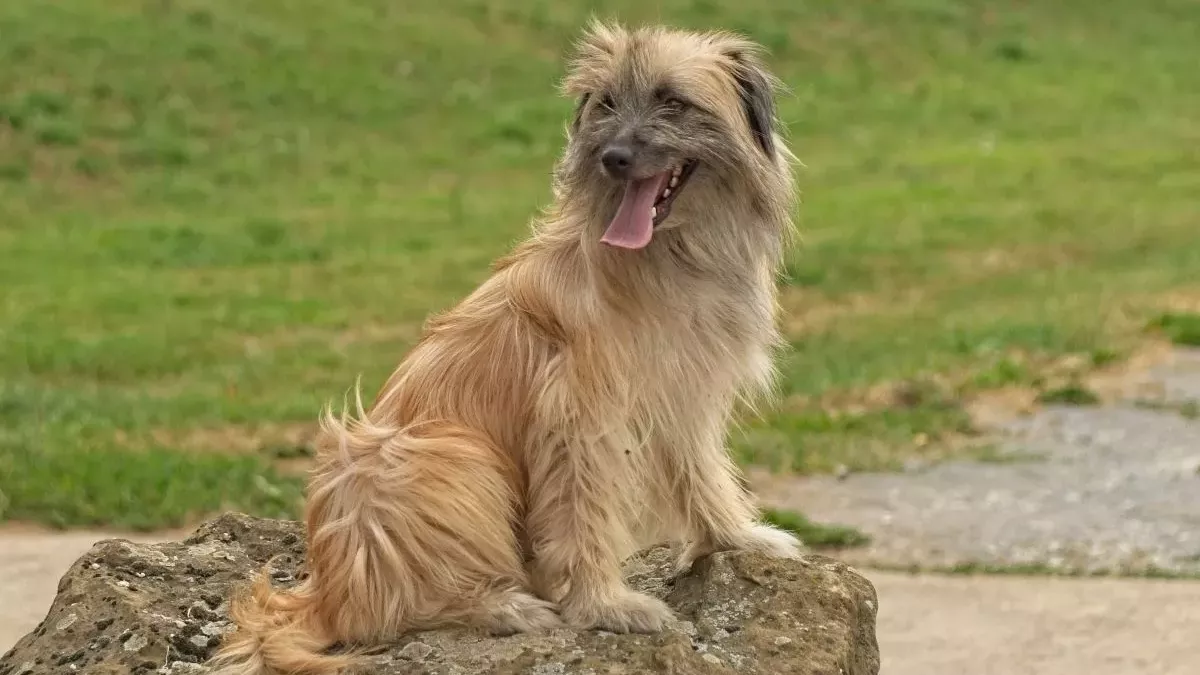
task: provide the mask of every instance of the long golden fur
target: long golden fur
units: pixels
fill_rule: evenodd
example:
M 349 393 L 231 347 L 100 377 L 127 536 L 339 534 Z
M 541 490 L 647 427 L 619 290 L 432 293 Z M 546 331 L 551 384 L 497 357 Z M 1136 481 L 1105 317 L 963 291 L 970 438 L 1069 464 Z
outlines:
M 394 372 L 369 409 L 349 418 L 326 414 L 307 502 L 309 577 L 292 590 L 275 590 L 264 575 L 231 612 L 239 627 L 215 658 L 220 675 L 334 674 L 354 659 L 323 653 L 333 643 L 367 646 L 392 640 L 408 630 L 447 625 L 475 626 L 498 634 L 563 626 L 656 632 L 672 617 L 665 603 L 625 587 L 619 565 L 637 547 L 661 541 L 685 541 L 679 569 L 717 549 L 751 549 L 778 556 L 796 556 L 798 540 L 761 522 L 723 443 L 735 405 L 771 390 L 773 351 L 781 342 L 776 327 L 776 275 L 792 226 L 792 158 L 775 127 L 773 79 L 760 63 L 756 46 L 736 35 L 647 28 L 632 30 L 596 23 L 585 33 L 565 81 L 565 90 L 578 104 L 555 175 L 555 197 L 527 240 L 495 265 L 494 274 L 459 305 L 429 321 L 422 339 Z M 622 188 L 653 174 L 662 186 L 688 166 L 672 202 L 658 195 L 652 241 L 629 243 L 647 220 L 628 220 L 625 233 L 612 234 Z

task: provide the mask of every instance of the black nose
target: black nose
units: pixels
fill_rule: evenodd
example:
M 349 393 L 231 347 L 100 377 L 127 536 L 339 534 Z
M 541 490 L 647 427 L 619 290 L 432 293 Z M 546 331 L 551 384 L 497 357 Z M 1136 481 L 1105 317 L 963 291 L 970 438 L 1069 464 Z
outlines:
M 612 177 L 619 178 L 625 178 L 629 173 L 631 169 L 633 161 L 633 152 L 631 146 L 620 144 L 622 145 L 611 145 L 604 150 L 601 157 L 601 162 L 606 170 Z

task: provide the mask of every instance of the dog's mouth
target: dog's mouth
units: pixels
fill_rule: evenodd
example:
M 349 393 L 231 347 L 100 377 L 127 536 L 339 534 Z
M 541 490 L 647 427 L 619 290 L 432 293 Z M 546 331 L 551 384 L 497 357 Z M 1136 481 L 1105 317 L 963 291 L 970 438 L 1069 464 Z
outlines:
M 640 249 L 649 244 L 655 230 L 669 216 L 672 204 L 684 187 L 697 166 L 696 160 L 688 160 L 667 171 L 642 179 L 633 179 L 626 183 L 624 195 L 616 213 L 600 241 L 612 246 L 629 249 Z

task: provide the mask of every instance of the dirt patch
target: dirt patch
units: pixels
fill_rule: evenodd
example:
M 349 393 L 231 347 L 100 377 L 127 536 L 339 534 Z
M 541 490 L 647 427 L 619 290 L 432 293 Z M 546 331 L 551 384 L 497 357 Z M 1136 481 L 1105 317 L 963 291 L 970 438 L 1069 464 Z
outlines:
M 419 323 L 384 324 L 380 323 L 366 323 L 340 330 L 316 328 L 300 329 L 290 327 L 286 329 L 261 335 L 245 335 L 240 338 L 243 348 L 249 353 L 253 353 L 311 343 L 323 343 L 336 350 L 340 351 L 359 344 L 402 343 L 410 343 L 420 335 L 421 327 Z
M 1139 397 L 1138 392 L 1133 390 L 1144 390 L 1141 394 L 1149 394 L 1158 389 L 1154 382 L 1146 377 L 1152 370 L 1170 362 L 1176 353 L 1172 345 L 1165 341 L 1153 340 L 1146 343 L 1137 351 L 1121 361 L 1089 373 L 1084 380 L 1088 388 L 1104 402 L 1111 403 L 1124 398 Z
M 1038 401 L 1040 393 L 1068 386 L 1076 386 L 1095 396 L 1097 404 L 1111 404 L 1128 397 L 1131 388 L 1144 386 L 1151 390 L 1156 385 L 1146 380 L 1146 373 L 1170 360 L 1173 354 L 1172 345 L 1161 341 L 1148 341 L 1132 354 L 1103 365 L 1096 365 L 1093 358 L 1077 354 L 1041 361 L 1014 354 L 1014 361 L 1036 375 L 1037 384 L 1016 384 L 972 392 L 966 399 L 965 407 L 975 427 L 983 431 L 995 429 L 1015 419 L 1032 414 L 1044 406 Z
M 1172 292 L 1166 295 L 1158 304 L 1166 311 L 1185 313 L 1200 313 L 1200 289 L 1196 289 L 1188 290 L 1184 289 Z
M 973 427 L 982 431 L 993 430 L 1016 418 L 1032 414 L 1039 407 L 1036 391 L 1028 387 L 1011 386 L 984 392 L 971 397 L 964 406 L 971 420 Z
M 1009 274 L 1026 270 L 1047 269 L 1068 265 L 1079 260 L 1082 256 L 1081 252 L 1073 250 L 1066 244 L 1054 245 L 1028 246 L 961 250 L 948 252 L 942 256 L 953 270 L 955 282 L 978 280 L 998 274 Z
M 784 322 L 783 330 L 786 335 L 795 337 L 826 332 L 838 321 L 847 317 L 875 314 L 912 313 L 924 297 L 919 290 L 911 290 L 897 297 L 863 293 L 851 293 L 831 298 L 826 294 L 812 289 L 789 286 L 781 290 L 780 301 Z
M 296 454 L 311 454 L 311 447 L 317 431 L 317 426 L 315 422 L 249 425 L 236 425 L 183 429 L 160 428 L 149 431 L 145 436 L 133 437 L 123 432 L 117 434 L 118 442 L 124 447 L 131 449 L 143 449 L 151 445 L 193 452 L 239 453 Z
M 127 449 L 142 450 L 152 447 L 168 448 L 182 452 L 205 453 L 251 454 L 260 456 L 271 463 L 272 467 L 283 475 L 298 476 L 305 474 L 313 465 L 314 445 L 318 427 L 315 420 L 307 422 L 249 425 L 234 425 L 185 429 L 160 428 L 135 436 L 120 431 L 116 435 L 117 443 Z

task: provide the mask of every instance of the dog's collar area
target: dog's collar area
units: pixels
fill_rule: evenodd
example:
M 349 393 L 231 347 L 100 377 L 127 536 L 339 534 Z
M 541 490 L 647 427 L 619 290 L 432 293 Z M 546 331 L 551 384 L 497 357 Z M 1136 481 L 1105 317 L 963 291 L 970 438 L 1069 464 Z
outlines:
M 697 166 L 697 161 L 689 160 L 673 169 L 669 179 L 663 182 L 663 187 L 652 208 L 652 220 L 655 227 L 659 226 L 669 215 L 671 205 L 683 188 Z

